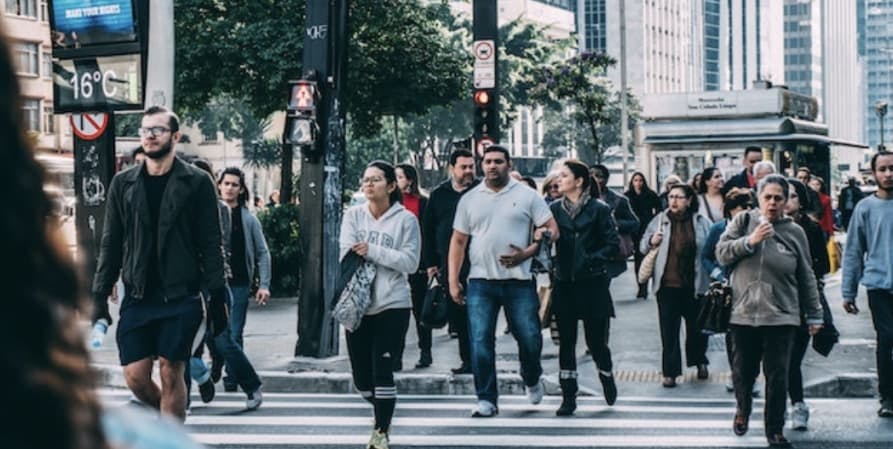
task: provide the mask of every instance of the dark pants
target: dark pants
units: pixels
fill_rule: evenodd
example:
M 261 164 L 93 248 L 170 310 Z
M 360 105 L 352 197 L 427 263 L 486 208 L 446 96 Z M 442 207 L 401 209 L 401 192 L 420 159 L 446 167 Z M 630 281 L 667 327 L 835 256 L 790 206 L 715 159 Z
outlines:
M 496 324 L 500 307 L 504 307 L 507 315 L 511 317 L 509 324 L 512 334 L 518 345 L 518 354 L 521 367 L 520 372 L 522 379 L 527 386 L 537 385 L 542 374 L 541 358 L 542 344 L 541 326 L 538 314 L 539 304 L 534 282 L 530 280 L 492 280 L 472 279 L 468 281 L 467 304 L 471 342 L 472 370 L 474 374 L 475 386 L 478 399 L 497 404 L 498 397 L 495 342 Z
M 753 373 L 757 371 L 761 362 L 766 380 L 764 414 L 764 428 L 766 437 L 783 432 L 785 421 L 784 415 L 786 404 L 788 373 L 796 326 L 766 326 L 756 327 L 731 325 L 730 330 L 734 353 L 733 358 L 732 375 L 739 414 L 749 415 L 752 409 L 752 389 L 756 378 Z
M 586 344 L 599 370 L 610 372 L 613 368 L 611 352 L 608 345 L 609 339 L 611 314 L 593 306 L 596 301 L 611 301 L 610 292 L 608 288 L 609 280 L 606 276 L 574 282 L 556 282 L 553 292 L 552 305 L 560 336 L 559 359 L 560 369 L 564 371 L 575 371 L 577 367 L 576 349 L 578 330 L 578 322 L 582 319 Z
M 393 358 L 400 345 L 404 335 L 403 331 L 408 325 L 410 311 L 406 309 L 389 309 L 374 315 L 366 315 L 355 332 L 346 332 L 346 339 L 351 366 L 354 385 L 363 397 L 373 404 L 375 415 L 375 428 L 388 432 L 394 411 L 396 400 L 396 389 L 393 373 Z
M 466 306 L 457 304 L 451 300 L 448 305 L 450 325 L 452 329 L 458 336 L 459 355 L 463 365 L 470 365 L 471 361 L 470 348 L 470 342 L 468 326 L 468 315 Z
M 421 325 L 420 322 L 420 317 L 424 303 L 427 290 L 428 280 L 426 272 L 422 271 L 411 275 L 408 278 L 411 291 L 412 311 L 418 338 L 418 346 L 421 352 L 430 352 L 432 345 L 432 329 Z M 404 338 L 398 353 L 396 360 L 402 360 L 402 356 L 405 348 L 405 335 L 408 330 L 408 322 L 407 327 L 404 333 Z
M 877 343 L 876 354 L 880 399 L 893 400 L 893 293 L 882 290 L 868 290 L 869 305 L 875 329 L 877 333 Z
M 802 325 L 796 328 L 793 341 L 789 366 L 788 387 L 789 396 L 792 404 L 799 402 L 803 402 L 804 398 L 802 373 L 801 366 L 809 345 L 810 338 L 807 325 Z
M 664 377 L 676 377 L 682 375 L 682 369 L 680 343 L 680 334 L 681 320 L 685 319 L 686 338 L 685 343 L 686 365 L 691 366 L 709 363 L 706 356 L 708 337 L 698 329 L 697 324 L 698 305 L 692 290 L 666 287 L 661 287 L 657 294 L 657 298 L 662 347 L 662 371 Z

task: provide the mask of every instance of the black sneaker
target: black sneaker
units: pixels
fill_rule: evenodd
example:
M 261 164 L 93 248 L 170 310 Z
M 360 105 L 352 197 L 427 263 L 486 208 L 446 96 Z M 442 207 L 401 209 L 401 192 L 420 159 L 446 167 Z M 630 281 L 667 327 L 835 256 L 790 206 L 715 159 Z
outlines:
M 415 367 L 417 369 L 430 367 L 433 362 L 433 359 L 430 351 L 423 351 L 420 355 L 419 361 L 416 363 Z
M 215 395 L 215 386 L 213 382 L 209 380 L 199 385 L 199 390 L 201 398 L 203 403 L 210 403 L 214 399 Z
M 785 438 L 783 434 L 779 433 L 771 435 L 767 439 L 770 448 L 778 448 L 785 449 L 792 448 L 791 443 Z
M 877 413 L 879 417 L 888 418 L 893 417 L 893 399 L 883 399 L 881 402 L 881 406 Z
M 614 405 L 616 401 L 618 393 L 615 381 L 613 375 L 605 375 L 599 372 L 598 376 L 602 385 L 604 395 L 606 403 L 610 406 Z
M 238 385 L 236 384 L 232 384 L 224 383 L 224 391 L 230 393 L 239 391 L 238 390 Z

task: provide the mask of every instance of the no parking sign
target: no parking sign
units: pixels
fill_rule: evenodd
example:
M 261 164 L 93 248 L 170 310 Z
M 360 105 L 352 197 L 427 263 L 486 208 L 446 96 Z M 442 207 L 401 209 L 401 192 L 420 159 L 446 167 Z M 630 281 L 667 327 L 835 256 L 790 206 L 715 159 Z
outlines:
M 72 114 L 70 120 L 73 131 L 81 139 L 90 141 L 95 140 L 102 136 L 108 126 L 109 120 L 108 114 L 104 113 L 85 113 L 81 114 Z

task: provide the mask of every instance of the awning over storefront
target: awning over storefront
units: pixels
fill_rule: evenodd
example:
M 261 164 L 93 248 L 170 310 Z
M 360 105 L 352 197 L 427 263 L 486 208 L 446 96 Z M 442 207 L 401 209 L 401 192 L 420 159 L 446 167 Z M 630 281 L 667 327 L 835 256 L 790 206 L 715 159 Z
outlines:
M 824 124 L 786 117 L 773 117 L 769 118 L 724 120 L 659 121 L 642 123 L 638 126 L 641 143 L 653 145 L 738 143 L 743 142 L 811 142 L 839 146 L 845 146 L 866 149 L 867 145 L 835 138 L 828 137 L 828 127 Z

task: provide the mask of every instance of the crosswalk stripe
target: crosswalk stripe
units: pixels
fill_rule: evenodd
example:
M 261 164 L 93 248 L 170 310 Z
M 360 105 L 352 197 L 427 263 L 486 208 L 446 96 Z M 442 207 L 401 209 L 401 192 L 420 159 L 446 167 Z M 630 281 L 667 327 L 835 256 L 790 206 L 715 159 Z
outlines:
M 684 428 L 697 429 L 731 429 L 731 419 L 680 419 L 676 420 L 660 419 L 644 419 L 584 418 L 570 419 L 544 418 L 531 418 L 525 417 L 478 419 L 472 418 L 448 418 L 402 417 L 398 416 L 393 419 L 394 427 L 467 427 L 471 428 L 500 427 L 572 428 L 577 429 L 676 429 Z M 187 425 L 192 426 L 216 426 L 233 425 L 256 426 L 325 426 L 340 427 L 369 426 L 371 417 L 343 416 L 225 416 L 192 415 L 187 418 Z M 753 421 L 750 428 L 762 428 L 762 422 Z
M 452 446 L 469 447 L 524 447 L 528 446 L 547 447 L 587 447 L 610 446 L 639 447 L 765 447 L 765 438 L 756 436 L 737 437 L 733 436 L 699 436 L 695 439 L 690 435 L 587 435 L 577 436 L 555 435 L 403 435 L 393 433 L 391 437 L 391 445 L 402 447 L 448 447 Z M 367 435 L 346 435 L 342 434 L 310 435 L 208 433 L 193 433 L 192 437 L 203 444 L 214 445 L 241 446 L 253 445 L 286 446 L 311 445 L 317 446 L 332 445 L 363 445 L 369 440 Z

